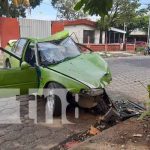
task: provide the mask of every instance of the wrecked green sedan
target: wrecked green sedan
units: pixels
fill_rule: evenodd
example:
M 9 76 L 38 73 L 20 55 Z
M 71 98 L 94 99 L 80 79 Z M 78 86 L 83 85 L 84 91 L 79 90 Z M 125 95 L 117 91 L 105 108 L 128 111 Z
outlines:
M 75 100 L 75 95 L 78 94 L 79 96 L 78 106 L 86 108 L 92 108 L 96 106 L 103 95 L 105 86 L 109 84 L 111 80 L 111 74 L 108 66 L 106 62 L 101 58 L 100 54 L 93 52 L 89 51 L 83 52 L 80 44 L 78 44 L 69 36 L 68 32 L 64 31 L 54 35 L 49 38 L 37 40 L 37 39 L 26 38 L 22 38 L 15 42 L 14 42 L 13 46 L 7 46 L 6 50 L 1 48 L 5 52 L 4 59 L 4 65 L 5 69 L 0 69 L 0 88 L 15 88 L 20 89 L 20 95 L 28 94 L 29 89 L 33 89 L 34 88 L 39 89 L 38 94 L 43 96 L 44 92 L 43 88 L 52 90 L 57 89 L 63 89 L 67 90 L 67 100 L 72 104 Z M 60 115 L 61 111 L 61 102 L 57 96 L 53 96 L 54 104 L 53 109 L 54 115 Z M 51 100 L 48 95 L 44 98 L 47 100 L 47 104 Z

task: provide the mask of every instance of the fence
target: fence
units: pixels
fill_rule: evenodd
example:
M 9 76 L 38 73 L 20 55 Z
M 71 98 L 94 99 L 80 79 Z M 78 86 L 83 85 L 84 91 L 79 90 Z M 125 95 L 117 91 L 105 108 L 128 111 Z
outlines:
M 94 51 L 124 51 L 135 52 L 135 44 L 125 44 L 123 47 L 122 44 L 86 44 L 86 46 L 90 48 Z
M 51 21 L 40 20 L 26 19 L 19 19 L 20 33 L 20 37 L 25 37 L 40 38 L 45 38 L 51 35 Z

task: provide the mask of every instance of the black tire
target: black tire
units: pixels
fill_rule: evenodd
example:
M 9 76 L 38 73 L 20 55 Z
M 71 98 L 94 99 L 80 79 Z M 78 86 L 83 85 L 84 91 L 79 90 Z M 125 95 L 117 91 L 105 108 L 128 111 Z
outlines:
M 4 68 L 9 69 L 11 68 L 11 64 L 10 64 L 9 60 L 6 60 L 5 65 L 4 63 Z
M 56 95 L 51 94 L 53 95 L 46 94 L 45 98 L 46 100 L 46 106 L 49 110 L 49 111 L 53 112 L 53 116 L 58 116 L 56 117 L 61 116 L 62 112 L 62 106 L 60 98 Z M 47 87 L 45 88 L 50 89 L 47 91 L 51 90 L 60 89 L 64 89 L 63 86 L 59 85 L 61 84 L 56 83 L 52 82 L 54 83 L 49 83 Z M 50 108 L 50 104 L 52 106 L 53 104 L 53 109 L 51 106 Z

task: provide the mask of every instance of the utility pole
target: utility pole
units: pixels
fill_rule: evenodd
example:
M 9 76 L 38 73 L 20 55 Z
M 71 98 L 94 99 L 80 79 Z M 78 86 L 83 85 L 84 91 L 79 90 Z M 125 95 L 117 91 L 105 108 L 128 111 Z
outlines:
M 125 43 L 126 39 L 126 34 L 124 32 L 123 37 L 123 43 Z M 126 31 L 126 25 L 124 21 L 124 31 Z

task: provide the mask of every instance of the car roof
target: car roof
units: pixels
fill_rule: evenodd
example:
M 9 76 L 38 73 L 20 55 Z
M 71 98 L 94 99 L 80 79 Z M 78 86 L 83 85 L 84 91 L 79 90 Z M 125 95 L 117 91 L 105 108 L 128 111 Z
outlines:
M 42 42 L 55 41 L 64 39 L 68 37 L 69 36 L 69 32 L 67 31 L 61 31 L 63 32 L 59 32 L 57 33 L 52 35 L 52 36 L 45 38 L 38 39 L 34 38 L 24 38 L 27 39 L 33 42 Z

